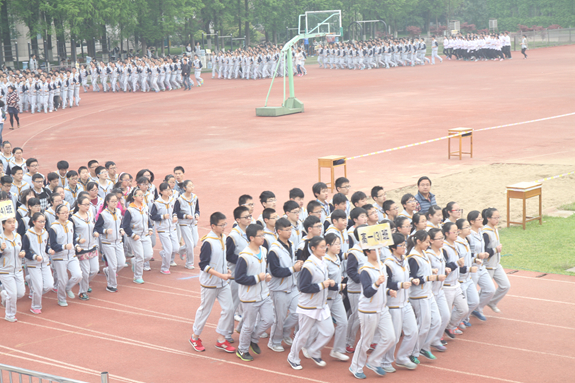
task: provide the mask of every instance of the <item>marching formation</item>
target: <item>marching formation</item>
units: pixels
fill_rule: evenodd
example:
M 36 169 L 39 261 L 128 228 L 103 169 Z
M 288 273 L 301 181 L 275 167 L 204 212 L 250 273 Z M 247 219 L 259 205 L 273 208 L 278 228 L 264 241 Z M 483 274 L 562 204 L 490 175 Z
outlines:
M 492 34 L 483 33 L 479 34 L 471 34 L 445 37 L 443 41 L 444 48 L 443 52 L 450 61 L 453 57 L 458 60 L 472 61 L 503 60 L 512 58 L 511 53 L 511 39 L 507 31 L 499 34 L 494 33 Z

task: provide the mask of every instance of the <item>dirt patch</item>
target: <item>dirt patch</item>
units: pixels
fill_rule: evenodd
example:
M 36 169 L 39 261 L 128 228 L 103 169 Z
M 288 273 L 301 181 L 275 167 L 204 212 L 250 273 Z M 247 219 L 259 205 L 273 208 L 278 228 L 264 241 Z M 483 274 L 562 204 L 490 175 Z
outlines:
M 464 217 L 470 210 L 481 210 L 488 207 L 496 207 L 501 211 L 501 225 L 506 224 L 506 211 L 507 207 L 506 194 L 506 186 L 519 182 L 532 181 L 569 172 L 574 170 L 573 166 L 565 165 L 537 164 L 491 164 L 466 171 L 442 177 L 431 177 L 433 182 L 432 190 L 440 207 L 444 207 L 449 201 L 456 201 L 464 211 Z M 564 204 L 575 202 L 575 174 L 543 182 L 543 209 L 544 213 Z M 418 189 L 413 185 L 388 191 L 386 197 L 399 203 L 402 195 L 409 193 L 416 194 Z M 511 200 L 511 219 L 515 221 L 520 220 L 522 206 L 520 200 Z M 538 210 L 538 198 L 527 199 L 527 215 L 535 215 Z

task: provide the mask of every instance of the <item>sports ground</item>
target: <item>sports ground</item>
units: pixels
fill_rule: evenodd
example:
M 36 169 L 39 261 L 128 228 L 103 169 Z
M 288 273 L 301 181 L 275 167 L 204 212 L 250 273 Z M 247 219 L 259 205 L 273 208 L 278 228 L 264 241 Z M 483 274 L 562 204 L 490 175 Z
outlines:
M 32 154 L 40 160 L 40 173 L 53 171 L 58 160 L 66 159 L 75 169 L 91 159 L 116 161 L 119 170 L 135 175 L 141 168 L 150 168 L 159 180 L 180 164 L 194 182 L 201 206 L 200 235 L 207 233 L 209 214 L 219 209 L 230 218 L 240 193 L 258 196 L 263 189 L 274 191 L 282 205 L 290 188 L 301 187 L 306 194 L 306 201 L 312 198 L 311 185 L 317 181 L 317 158 L 326 155 L 355 156 L 445 136 L 449 127 L 467 127 L 479 129 L 523 122 L 517 125 L 475 133 L 473 158 L 447 160 L 446 140 L 349 161 L 347 170 L 353 190 L 369 191 L 376 184 L 390 190 L 414 184 L 421 174 L 438 179 L 496 164 L 545 165 L 549 175 L 559 174 L 575 164 L 575 46 L 531 50 L 526 61 L 516 53 L 513 60 L 480 62 L 449 61 L 433 66 L 358 71 L 324 70 L 310 65 L 307 76 L 295 79 L 296 96 L 305 103 L 305 113 L 278 118 L 255 117 L 255 108 L 263 104 L 269 80 L 213 80 L 207 77 L 203 87 L 184 92 L 117 94 L 82 94 L 81 107 L 53 114 L 21 115 L 22 129 L 4 132 L 4 139 L 24 148 L 25 159 Z M 353 381 L 348 364 L 323 356 L 328 364 L 324 369 L 304 359 L 303 370 L 294 372 L 286 362 L 287 353 L 276 354 L 265 347 L 254 362 L 246 363 L 213 347 L 219 311 L 215 307 L 202 337 L 208 351 L 197 354 L 188 343 L 193 319 L 200 301 L 199 270 L 185 270 L 180 260 L 169 276 L 159 274 L 159 261 L 152 262 L 152 271 L 144 274 L 145 285 L 133 285 L 129 269 L 120 273 L 118 294 L 107 294 L 102 273 L 95 278 L 90 301 L 70 300 L 67 308 L 58 307 L 54 293 L 45 294 L 42 316 L 30 315 L 27 297 L 19 301 L 18 324 L 0 323 L 0 354 L 2 363 L 95 383 L 101 371 L 110 371 L 112 382 L 246 382 L 254 380 L 336 382 Z M 423 360 L 416 371 L 399 371 L 382 379 L 402 382 L 421 380 L 432 382 L 564 382 L 575 376 L 575 277 L 520 271 L 509 275 L 512 288 L 500 305 L 501 315 L 487 310 L 488 322 L 472 321 L 473 327 L 448 345 L 448 351 L 435 361 Z M 502 174 L 453 185 L 462 200 L 472 193 L 479 193 Z M 575 201 L 572 176 L 545 184 L 544 193 L 558 181 L 565 190 L 557 200 Z M 281 87 L 277 86 L 269 104 L 281 104 Z M 465 210 L 485 208 L 468 201 Z M 438 194 L 438 202 L 448 203 Z

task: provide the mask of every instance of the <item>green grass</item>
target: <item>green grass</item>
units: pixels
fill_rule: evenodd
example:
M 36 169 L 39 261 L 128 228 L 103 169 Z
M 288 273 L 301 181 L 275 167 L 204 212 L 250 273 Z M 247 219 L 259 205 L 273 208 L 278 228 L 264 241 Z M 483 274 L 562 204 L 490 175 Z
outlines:
M 569 204 L 563 205 L 559 207 L 559 210 L 562 210 L 575 211 L 575 203 L 573 203 Z
M 566 269 L 575 267 L 575 252 L 572 241 L 575 237 L 575 215 L 565 218 L 544 216 L 542 227 L 538 221 L 528 222 L 525 230 L 520 226 L 514 226 L 500 230 L 501 241 L 503 247 L 501 263 L 506 269 L 518 269 L 569 275 L 575 275 L 575 273 L 567 272 Z

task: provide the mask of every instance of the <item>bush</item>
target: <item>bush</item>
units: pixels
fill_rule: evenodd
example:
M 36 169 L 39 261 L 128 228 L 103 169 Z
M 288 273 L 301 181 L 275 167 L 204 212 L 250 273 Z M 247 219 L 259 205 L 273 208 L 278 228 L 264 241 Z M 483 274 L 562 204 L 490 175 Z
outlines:
M 419 36 L 421 33 L 421 28 L 414 26 L 408 26 L 406 29 L 406 30 L 409 34 L 410 37 Z
M 490 32 L 489 29 L 485 28 L 487 29 L 482 29 L 477 31 L 477 33 L 478 33 L 482 34 L 480 33 L 488 34 Z
M 466 32 L 471 32 L 476 30 L 476 25 L 474 24 L 470 24 L 466 22 L 465 22 L 460 26 L 461 30 L 462 30 Z
M 563 28 L 559 25 L 557 24 L 553 24 L 549 26 L 548 27 L 547 29 L 551 30 L 555 29 L 559 29 Z
M 443 32 L 447 30 L 447 26 L 440 25 L 438 26 L 433 26 L 430 30 L 431 33 L 438 34 L 443 34 Z
M 528 32 L 533 30 L 533 29 L 528 27 L 528 26 L 520 24 L 517 25 L 517 26 L 521 32 Z

